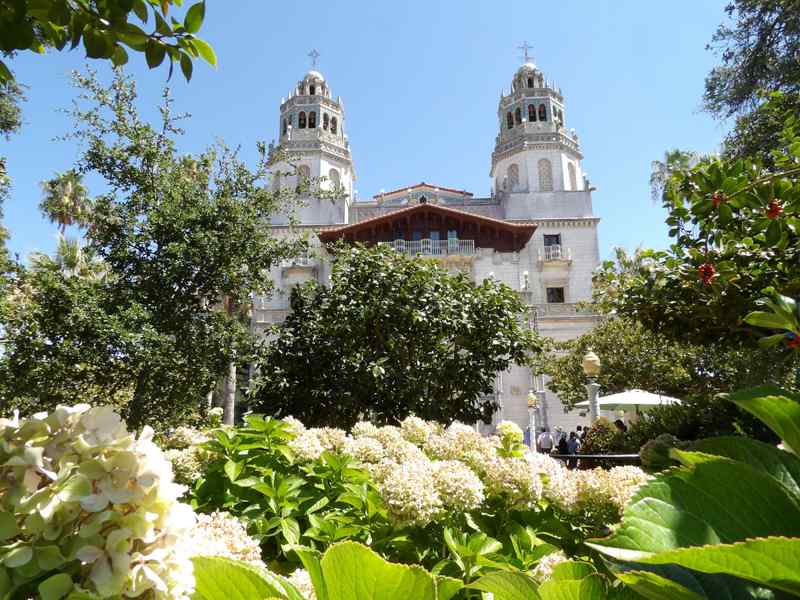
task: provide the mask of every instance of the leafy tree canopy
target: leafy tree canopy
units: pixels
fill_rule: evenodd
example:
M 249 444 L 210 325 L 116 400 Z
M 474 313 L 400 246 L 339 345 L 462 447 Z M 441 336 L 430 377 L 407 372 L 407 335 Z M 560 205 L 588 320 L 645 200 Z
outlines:
M 180 131 L 167 93 L 161 109 L 162 121 L 156 127 L 139 118 L 133 82 L 118 72 L 109 88 L 91 74 L 74 76 L 83 98 L 74 108 L 75 132 L 69 136 L 84 148 L 77 165 L 66 179 L 74 182 L 70 194 L 79 186 L 81 173 L 93 173 L 103 178 L 107 192 L 94 199 L 90 213 L 80 212 L 87 228 L 83 267 L 74 251 L 65 248 L 63 260 L 34 262 L 34 268 L 19 270 L 2 314 L 7 344 L 0 360 L 0 402 L 5 406 L 23 405 L 40 397 L 39 411 L 81 397 L 117 401 L 132 426 L 148 422 L 164 427 L 168 419 L 196 409 L 231 362 L 247 362 L 256 342 L 241 314 L 218 309 L 222 299 L 246 307 L 251 293 L 267 294 L 270 290 L 269 268 L 297 251 L 300 245 L 274 239 L 265 224 L 281 204 L 281 197 L 269 191 L 265 147 L 260 143 L 258 164 L 251 170 L 234 152 L 220 144 L 196 156 L 178 154 L 175 140 Z M 61 210 L 48 212 L 55 221 L 76 220 L 69 202 Z M 63 187 L 45 186 L 45 199 L 65 191 Z
M 120 66 L 128 62 L 128 50 L 144 53 L 148 66 L 153 69 L 169 59 L 170 73 L 177 62 L 187 80 L 191 78 L 194 59 L 199 57 L 216 66 L 216 57 L 211 45 L 194 35 L 201 29 L 205 14 L 205 1 L 190 6 L 182 19 L 178 20 L 170 10 L 183 4 L 182 0 L 14 0 L 0 3 L 0 50 L 6 57 L 25 50 L 43 55 L 48 47 L 62 50 L 68 46 L 73 50 L 82 43 L 88 58 L 110 60 L 114 66 Z M 15 79 L 7 65 L 0 60 L 0 83 Z
M 498 406 L 485 396 L 492 392 L 496 372 L 505 370 L 511 363 L 525 364 L 541 347 L 534 333 L 527 328 L 525 306 L 511 288 L 488 279 L 476 286 L 465 274 L 451 275 L 433 262 L 410 258 L 384 247 L 371 248 L 343 246 L 337 249 L 329 288 L 312 282 L 292 290 L 290 315 L 274 332 L 275 338 L 265 346 L 259 360 L 260 375 L 252 399 L 254 410 L 282 416 L 293 415 L 306 423 L 347 426 L 368 415 L 381 422 L 392 422 L 411 414 L 444 422 L 488 420 Z

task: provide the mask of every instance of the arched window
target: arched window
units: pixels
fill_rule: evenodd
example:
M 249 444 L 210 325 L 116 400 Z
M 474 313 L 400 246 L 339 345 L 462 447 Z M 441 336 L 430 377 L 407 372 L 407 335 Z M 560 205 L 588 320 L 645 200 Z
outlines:
M 282 123 L 282 135 L 286 135 L 287 133 L 287 122 L 285 118 Z
M 511 112 L 507 112 L 507 125 L 508 129 L 512 129 L 514 124 L 513 117 Z
M 532 105 L 528 105 L 528 119 L 530 122 L 534 122 L 537 120 L 536 117 L 536 109 L 535 105 L 530 104 Z
M 300 165 L 297 169 L 297 181 L 296 192 L 301 192 L 301 186 L 307 186 L 309 182 L 311 175 L 310 171 L 310 167 L 306 165 Z
M 300 129 L 306 128 L 306 114 L 303 110 L 299 113 L 298 124 Z
M 542 191 L 553 191 L 553 184 L 552 167 L 551 162 L 547 159 L 540 159 L 538 162 L 539 190 Z
M 329 180 L 331 184 L 331 188 L 334 189 L 338 188 L 341 184 L 340 174 L 338 170 L 334 168 L 331 168 L 328 175 Z
M 533 78 L 531 77 L 530 76 L 527 80 L 528 89 L 529 88 L 533 88 L 534 86 Z
M 538 112 L 539 120 L 542 121 L 546 121 L 547 117 L 546 108 L 544 104 L 540 104 L 539 107 Z
M 312 84 L 310 87 L 310 95 L 314 95 L 316 94 L 316 90 L 315 85 Z
M 507 173 L 507 179 L 509 187 L 512 191 L 516 190 L 519 185 L 519 167 L 516 163 L 509 166 Z
M 315 111 L 311 111 L 310 113 L 309 111 L 309 118 L 308 127 L 311 128 L 316 128 L 316 113 Z
M 331 120 L 330 129 L 331 133 L 336 134 L 337 134 L 338 123 L 337 119 L 338 118 L 334 116 Z
M 329 115 L 325 112 L 323 115 L 323 128 L 324 130 L 328 130 L 329 126 Z
M 515 122 L 518 124 L 522 123 L 521 122 L 521 110 L 518 106 L 515 111 Z
M 577 183 L 577 177 L 575 165 L 571 163 L 568 166 L 568 173 L 570 185 L 570 189 L 573 191 L 577 191 L 578 188 Z

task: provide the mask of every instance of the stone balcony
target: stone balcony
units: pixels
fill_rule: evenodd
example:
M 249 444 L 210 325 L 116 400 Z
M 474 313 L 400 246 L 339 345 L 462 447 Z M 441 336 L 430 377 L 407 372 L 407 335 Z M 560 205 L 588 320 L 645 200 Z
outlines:
M 538 251 L 538 261 L 544 263 L 553 263 L 568 264 L 572 262 L 571 249 L 560 245 L 553 245 L 549 246 L 540 247 Z
M 413 256 L 433 257 L 431 258 L 454 256 L 476 256 L 476 249 L 474 240 L 455 239 L 439 240 L 426 239 L 409 241 L 405 240 L 396 240 L 392 242 L 382 242 L 387 245 L 402 253 Z

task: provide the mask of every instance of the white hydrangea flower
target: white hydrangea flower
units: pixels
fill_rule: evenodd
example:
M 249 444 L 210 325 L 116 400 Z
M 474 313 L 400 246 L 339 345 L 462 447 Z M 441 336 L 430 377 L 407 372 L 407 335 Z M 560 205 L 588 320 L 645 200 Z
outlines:
M 433 433 L 434 427 L 429 423 L 422 419 L 415 416 L 409 416 L 402 421 L 400 425 L 401 435 L 408 441 L 419 446 L 423 445 Z
M 389 438 L 384 447 L 387 457 L 397 463 L 418 462 L 428 462 L 429 460 L 426 454 L 418 447 L 414 444 L 403 439 L 399 439 Z
M 291 416 L 282 419 L 283 423 L 287 425 L 287 428 L 289 432 L 297 436 L 305 432 L 306 428 L 302 422 L 295 418 Z
M 306 462 L 318 459 L 322 454 L 324 449 L 315 431 L 311 430 L 307 430 L 298 435 L 295 439 L 289 441 L 288 446 L 295 454 L 299 460 Z
M 377 429 L 371 437 L 373 437 L 381 442 L 386 447 L 394 443 L 400 443 L 404 441 L 401 431 L 397 426 L 384 426 Z
M 359 462 L 363 464 L 371 464 L 378 463 L 386 457 L 386 451 L 382 444 L 376 439 L 369 437 L 362 437 L 358 438 L 347 438 L 344 446 L 343 451 L 351 456 Z
M 205 443 L 209 440 L 208 435 L 201 431 L 190 427 L 180 426 L 166 436 L 166 445 L 170 448 L 181 449 Z
M 528 461 L 522 458 L 510 457 L 495 457 L 483 464 L 484 482 L 488 496 L 494 496 L 501 497 L 509 507 L 529 508 L 539 501 L 542 496 L 543 483 L 539 474 L 531 469 Z
M 342 450 L 347 439 L 347 435 L 345 431 L 337 428 L 324 427 L 322 428 L 316 428 L 309 430 L 314 432 L 324 450 L 335 452 Z
M 443 503 L 434 483 L 433 470 L 431 462 L 413 462 L 401 464 L 393 464 L 383 481 L 378 484 L 380 492 L 388 508 L 391 515 L 398 523 L 412 525 L 424 526 L 439 517 L 443 507 Z
M 568 557 L 561 550 L 553 552 L 542 557 L 534 569 L 530 573 L 532 577 L 541 583 L 545 581 L 551 577 L 554 569 L 557 565 L 568 560 Z
M 287 578 L 288 582 L 294 586 L 302 595 L 307 600 L 316 600 L 316 595 L 310 575 L 305 569 L 297 569 Z
M 369 422 L 364 421 L 360 421 L 355 424 L 351 429 L 351 433 L 352 437 L 356 438 L 367 437 L 375 437 L 379 429 L 373 424 Z
M 247 562 L 259 566 L 265 566 L 261 559 L 261 550 L 258 542 L 249 536 L 243 523 L 228 513 L 219 511 L 209 514 L 197 514 L 197 527 L 192 531 L 191 542 L 191 556 L 218 556 Z
M 509 421 L 501 421 L 496 428 L 498 434 L 501 439 L 502 440 L 517 444 L 523 443 L 524 435 L 520 427 L 516 423 Z
M 433 463 L 433 476 L 436 489 L 446 507 L 450 509 L 462 512 L 467 512 L 478 508 L 484 502 L 484 485 L 478 476 L 467 466 L 459 461 L 438 461 Z

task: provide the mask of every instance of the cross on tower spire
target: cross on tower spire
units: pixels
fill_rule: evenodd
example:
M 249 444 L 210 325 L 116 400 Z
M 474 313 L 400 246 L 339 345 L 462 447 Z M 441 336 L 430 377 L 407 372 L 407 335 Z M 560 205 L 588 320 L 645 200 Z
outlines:
M 522 50 L 523 54 L 522 58 L 524 63 L 532 62 L 532 58 L 529 54 L 529 50 L 533 47 L 529 45 L 527 41 L 524 41 L 522 45 L 517 48 Z
M 316 68 L 317 64 L 317 61 L 320 55 L 320 53 L 315 49 L 311 49 L 313 50 L 307 54 L 308 58 L 309 56 L 312 60 L 312 68 Z

